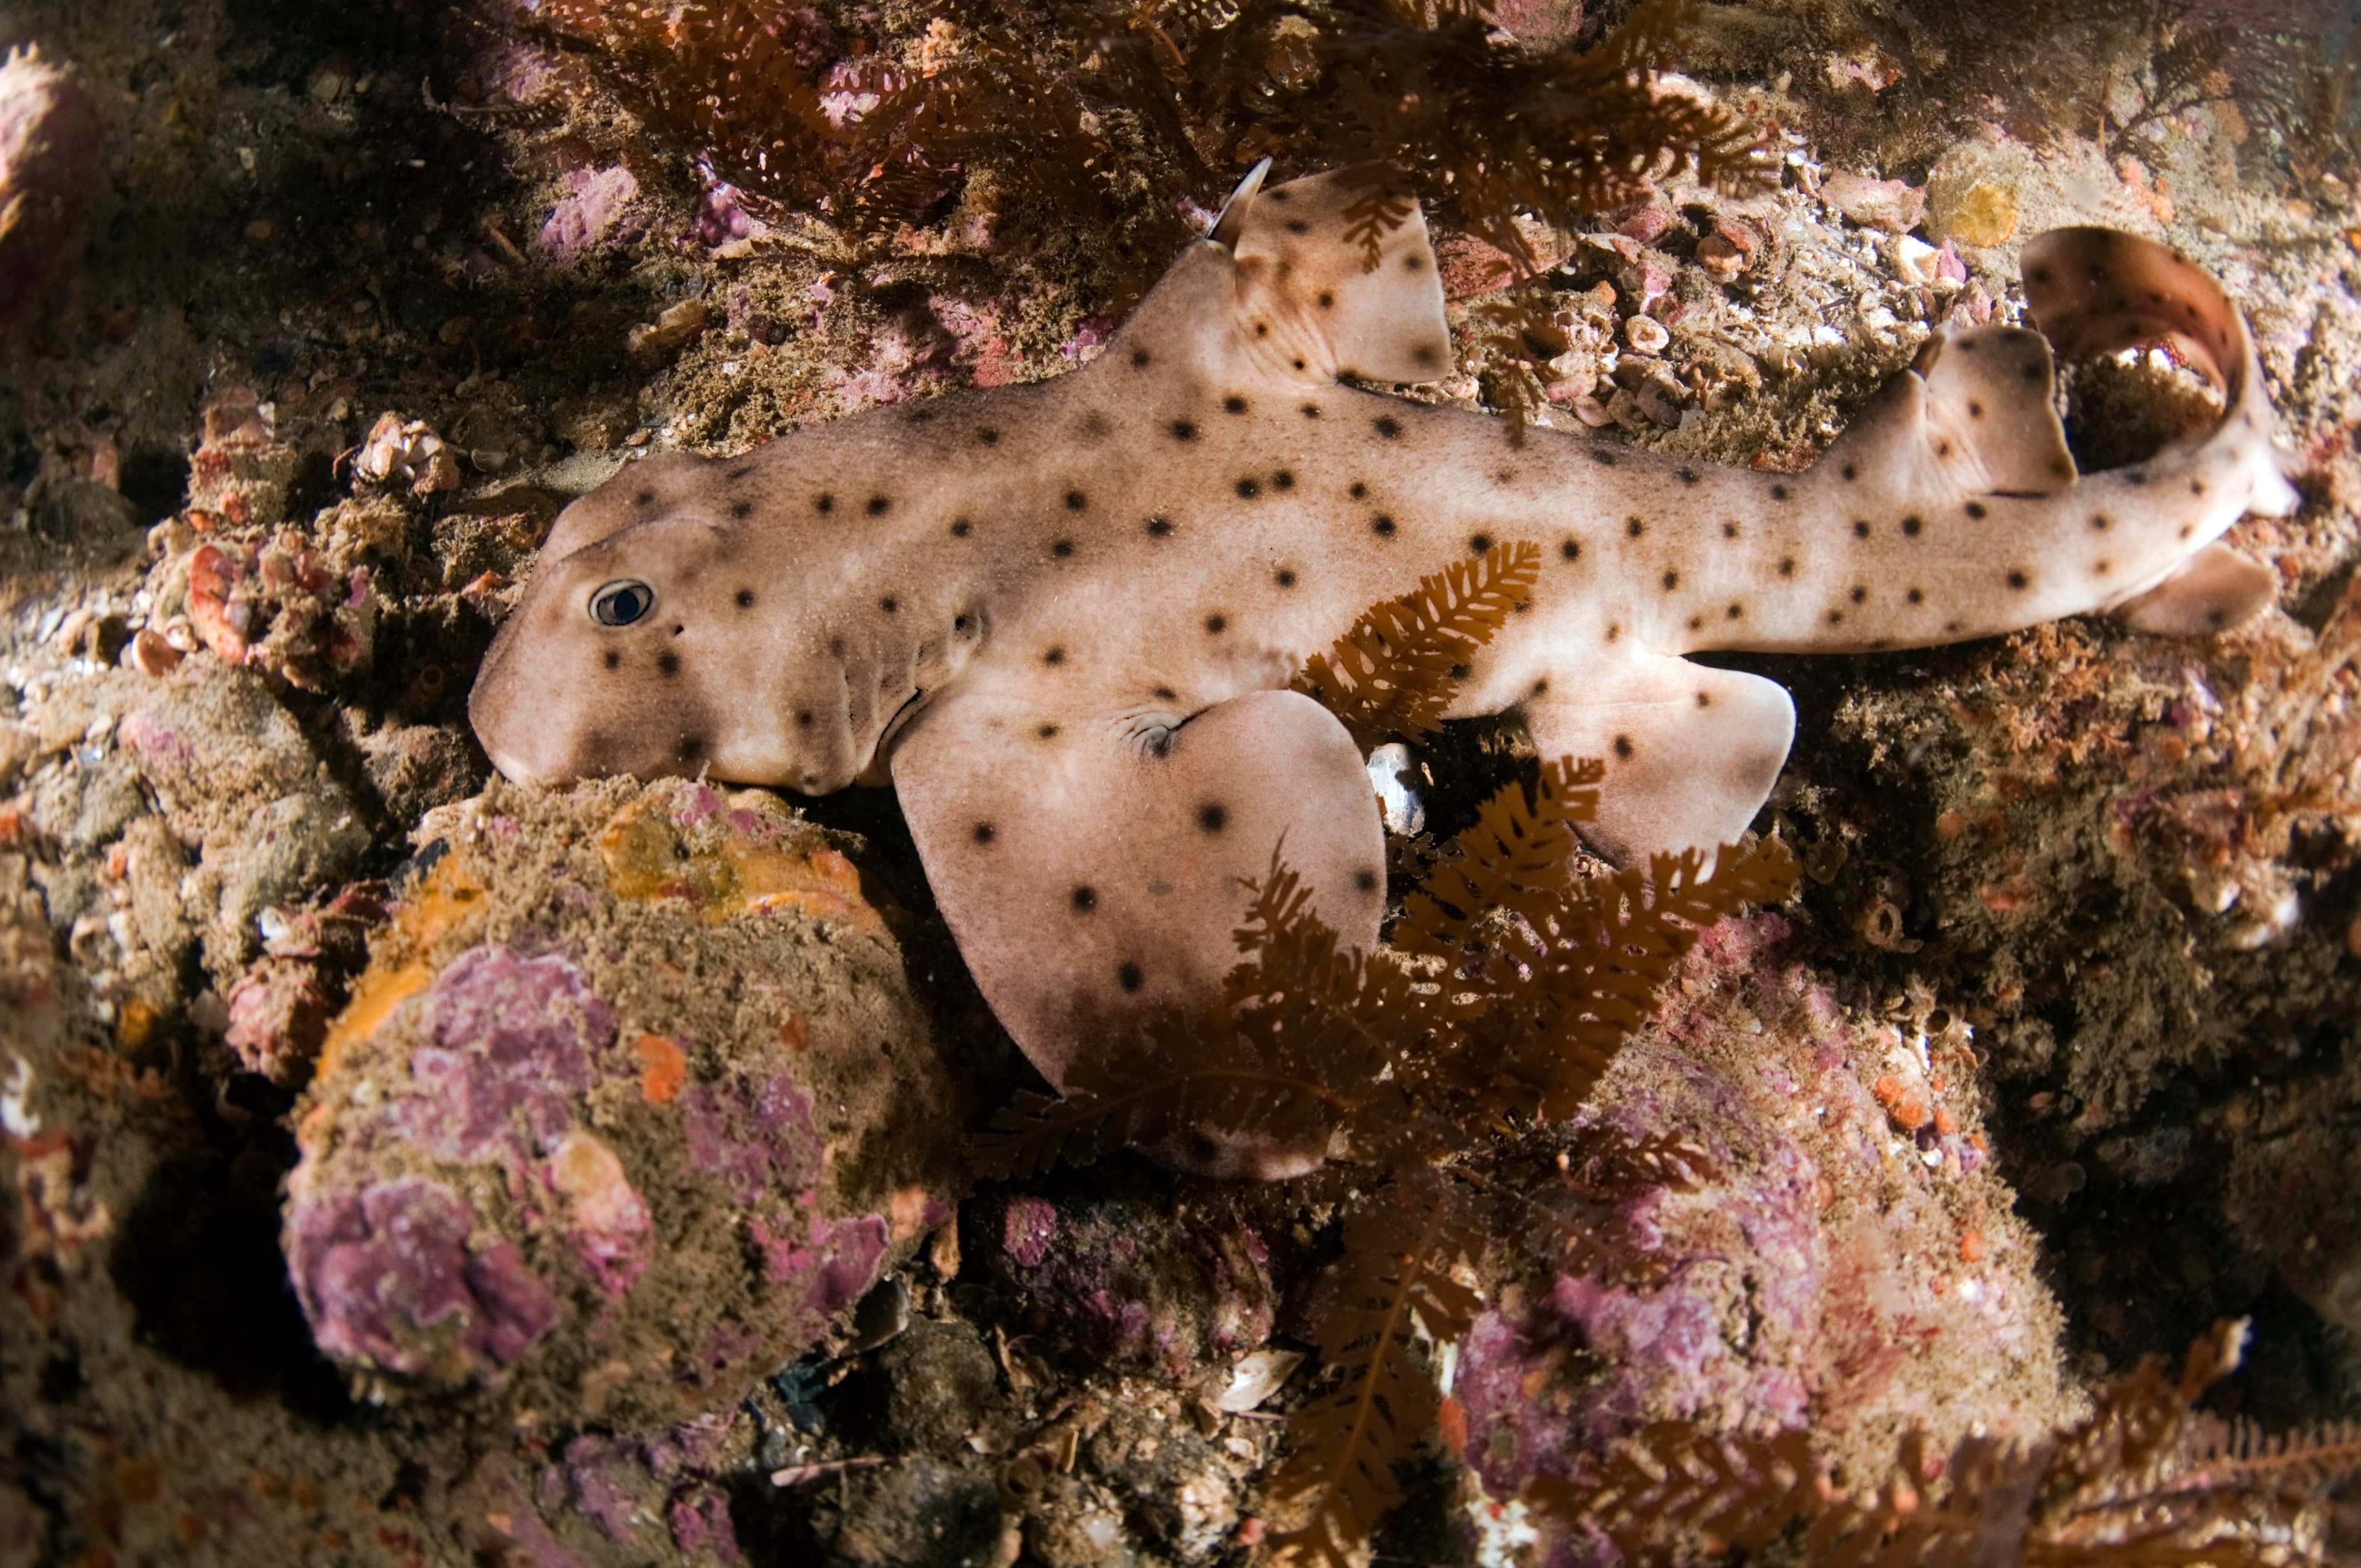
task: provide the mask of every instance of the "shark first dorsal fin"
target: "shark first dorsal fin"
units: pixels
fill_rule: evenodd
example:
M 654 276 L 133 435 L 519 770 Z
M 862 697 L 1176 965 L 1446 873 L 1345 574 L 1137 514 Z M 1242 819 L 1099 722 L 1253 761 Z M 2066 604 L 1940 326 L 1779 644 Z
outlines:
M 1434 253 L 1417 203 L 1366 170 L 1320 175 L 1265 189 L 1259 164 L 1236 187 L 1202 240 L 1190 247 L 1140 305 L 1099 363 L 1170 376 L 1177 361 L 1203 378 L 1295 389 L 1331 384 L 1341 378 L 1402 383 L 1435 381 L 1451 372 L 1452 356 Z
M 1435 258 L 1421 211 L 1411 196 L 1372 170 L 1324 173 L 1257 191 L 1253 174 L 1241 185 L 1215 225 L 1214 238 L 1229 243 L 1237 268 L 1238 327 L 1249 350 L 1280 374 L 1322 383 L 1341 377 L 1411 384 L 1440 379 L 1451 372 L 1452 356 Z

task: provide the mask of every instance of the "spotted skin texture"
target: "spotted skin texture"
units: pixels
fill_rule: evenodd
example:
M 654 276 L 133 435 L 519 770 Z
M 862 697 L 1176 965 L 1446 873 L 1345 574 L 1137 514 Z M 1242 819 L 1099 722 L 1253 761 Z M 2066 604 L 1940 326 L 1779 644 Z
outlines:
M 1738 837 L 1775 782 L 1793 732 L 1793 705 L 1773 682 L 1682 658 L 1706 650 L 1854 651 L 1939 644 L 2108 608 L 2165 630 L 2225 625 L 2268 599 L 2270 574 L 2212 544 L 2242 513 L 2291 509 L 2245 324 L 2205 275 L 2156 245 L 2104 230 L 2059 230 L 2027 246 L 2028 294 L 2047 332 L 2077 353 L 2167 338 L 2224 394 L 2223 419 L 2130 469 L 2077 476 L 2052 409 L 2050 351 L 2038 333 L 1992 327 L 1935 341 L 1809 472 L 1774 476 L 1664 458 L 1604 440 L 1532 430 L 1520 445 L 1496 420 L 1362 391 L 1338 378 L 1433 379 L 1449 367 L 1434 254 L 1417 215 L 1386 236 L 1373 268 L 1345 234 L 1352 191 L 1337 175 L 1240 192 L 1092 366 L 1046 383 L 951 395 L 822 424 L 729 461 L 665 455 L 639 462 L 563 512 L 477 684 L 470 714 L 493 762 L 519 780 L 685 771 L 823 794 L 858 781 L 895 785 L 940 905 L 999 1017 L 1054 1082 L 1109 1017 L 1146 1003 L 1202 1003 L 1232 964 L 1245 887 L 1281 847 L 1348 943 L 1373 945 L 1382 910 L 1380 820 L 1351 741 L 1324 711 L 1281 688 L 1366 608 L 1500 540 L 1537 541 L 1544 560 L 1533 596 L 1474 663 L 1452 714 L 1521 713 L 1543 751 L 1607 760 L 1598 844 L 1619 857 Z M 614 584 L 644 585 L 650 603 L 626 625 L 602 624 L 597 608 Z

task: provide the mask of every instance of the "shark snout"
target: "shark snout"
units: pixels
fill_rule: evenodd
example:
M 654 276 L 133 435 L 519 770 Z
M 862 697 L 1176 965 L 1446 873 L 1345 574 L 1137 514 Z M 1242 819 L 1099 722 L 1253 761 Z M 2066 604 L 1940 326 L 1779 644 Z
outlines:
M 564 710 L 542 707 L 537 715 L 531 705 L 518 704 L 500 680 L 495 662 L 489 659 L 469 696 L 468 715 L 471 728 L 494 769 L 512 782 L 523 784 L 560 784 L 580 774 L 574 755 L 579 749 L 565 732 Z

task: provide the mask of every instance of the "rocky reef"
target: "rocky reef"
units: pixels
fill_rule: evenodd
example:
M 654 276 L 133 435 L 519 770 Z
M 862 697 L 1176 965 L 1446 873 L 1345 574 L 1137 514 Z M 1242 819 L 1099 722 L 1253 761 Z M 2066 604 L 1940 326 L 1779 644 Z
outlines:
M 983 12 L 709 5 L 672 21 L 760 26 L 741 71 L 684 93 L 619 31 L 534 5 L 322 7 L 258 0 L 30 2 L 0 19 L 0 1563 L 1199 1564 L 1249 1563 L 1291 1522 L 1269 1496 L 1289 1416 L 1320 1397 L 1323 1293 L 1367 1168 L 1257 1187 L 1180 1178 L 1140 1157 L 980 1181 L 967 1139 L 1027 1078 L 960 963 L 889 795 L 801 799 L 682 779 L 529 791 L 496 780 L 465 722 L 465 692 L 557 510 L 643 453 L 725 453 L 860 408 L 1049 377 L 1094 356 L 1161 256 L 1255 159 L 1329 146 L 1310 93 L 1347 8 L 1191 10 L 1045 15 L 1034 49 Z M 1884 7 L 1748 0 L 1686 41 L 1666 91 L 1710 99 L 1764 136 L 1774 177 L 1750 186 L 1663 169 L 1606 203 L 1494 219 L 1478 193 L 1433 200 L 1458 373 L 1417 395 L 1720 463 L 1802 466 L 1944 325 L 2021 320 L 2016 252 L 2045 225 L 2099 221 L 2169 240 L 2223 278 L 2251 318 L 2304 507 L 2232 535 L 2281 576 L 2279 604 L 2222 639 L 2176 641 L 2082 619 L 1961 647 L 1832 660 L 1745 659 L 1797 694 L 1796 751 L 1757 828 L 1802 859 L 1795 896 L 1708 931 L 1577 1118 L 1505 1126 L 1451 1172 L 1501 1216 L 1454 1266 L 1471 1326 L 1419 1352 L 1440 1401 L 1374 1547 L 1378 1562 L 1609 1563 L 1614 1546 L 1516 1501 L 1540 1485 L 1589 1487 L 1662 1422 L 1756 1444 L 1798 1433 L 1830 1486 L 1874 1491 L 1897 1455 L 2042 1440 L 2108 1410 L 2135 1367 L 2246 1319 L 2244 1361 L 2204 1392 L 2202 1420 L 2335 1432 L 2360 1415 L 2361 612 L 2354 597 L 2361 264 L 2349 24 L 2299 5 L 1894 18 Z M 2069 432 L 2087 466 L 2136 454 L 2206 411 L 2174 365 L 2136 354 L 2071 371 Z M 1399 888 L 1531 757 L 1511 726 L 1452 725 L 1407 759 L 1424 831 L 1390 840 Z M 1585 49 L 1624 6 L 1495 5 L 1478 35 Z M 2320 1474 L 2286 1561 L 2361 1552 L 2351 1484 Z M 834 159 L 765 182 L 737 118 Z M 868 148 L 921 90 L 950 130 Z M 1176 37 L 1224 51 L 1219 94 L 1162 57 Z

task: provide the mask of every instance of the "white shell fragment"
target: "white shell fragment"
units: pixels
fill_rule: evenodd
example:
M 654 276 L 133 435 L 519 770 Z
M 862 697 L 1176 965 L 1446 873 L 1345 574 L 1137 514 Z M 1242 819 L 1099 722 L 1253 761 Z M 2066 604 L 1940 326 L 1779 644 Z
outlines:
M 1414 836 L 1425 828 L 1425 807 L 1414 786 L 1424 780 L 1424 771 L 1406 743 L 1390 742 L 1374 749 L 1367 761 L 1367 769 L 1380 806 L 1388 833 L 1407 837 Z
M 1237 1414 L 1255 1409 L 1275 1392 L 1304 1360 L 1303 1354 L 1281 1349 L 1267 1349 L 1248 1354 L 1234 1367 L 1229 1384 L 1212 1402 L 1217 1409 L 1227 1414 Z

